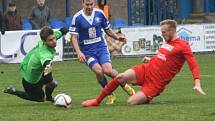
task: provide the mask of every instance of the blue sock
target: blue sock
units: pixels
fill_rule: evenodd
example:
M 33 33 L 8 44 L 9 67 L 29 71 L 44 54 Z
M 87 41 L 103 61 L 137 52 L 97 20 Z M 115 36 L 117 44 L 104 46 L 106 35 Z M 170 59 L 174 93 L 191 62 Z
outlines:
M 103 80 L 101 80 L 100 79 L 99 84 L 104 88 L 107 84 L 108 83 L 106 77 L 104 76 Z

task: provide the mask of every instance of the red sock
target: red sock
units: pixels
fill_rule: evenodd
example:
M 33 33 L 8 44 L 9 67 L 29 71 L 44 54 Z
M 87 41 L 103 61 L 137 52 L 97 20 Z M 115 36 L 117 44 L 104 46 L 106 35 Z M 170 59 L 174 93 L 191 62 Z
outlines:
M 115 79 L 111 80 L 103 89 L 99 95 L 98 95 L 96 99 L 98 102 L 99 103 L 108 95 L 109 95 L 121 84 L 117 81 L 116 77 Z

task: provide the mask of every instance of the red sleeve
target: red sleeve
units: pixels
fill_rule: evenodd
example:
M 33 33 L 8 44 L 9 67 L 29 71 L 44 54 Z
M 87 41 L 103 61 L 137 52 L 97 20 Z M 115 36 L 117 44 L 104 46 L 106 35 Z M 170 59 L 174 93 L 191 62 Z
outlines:
M 198 65 L 194 56 L 192 52 L 188 42 L 187 42 L 183 45 L 185 45 L 183 49 L 183 53 L 186 60 L 188 64 L 190 69 L 192 72 L 193 78 L 196 79 L 200 79 L 200 74 L 199 70 Z

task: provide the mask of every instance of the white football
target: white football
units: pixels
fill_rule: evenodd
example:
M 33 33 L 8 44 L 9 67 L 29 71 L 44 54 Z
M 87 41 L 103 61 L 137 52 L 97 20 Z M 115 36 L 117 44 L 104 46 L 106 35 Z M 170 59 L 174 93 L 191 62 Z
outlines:
M 57 94 L 54 98 L 54 105 L 55 105 L 59 107 L 63 107 L 68 108 L 70 105 L 72 100 L 70 96 L 63 93 L 59 94 Z

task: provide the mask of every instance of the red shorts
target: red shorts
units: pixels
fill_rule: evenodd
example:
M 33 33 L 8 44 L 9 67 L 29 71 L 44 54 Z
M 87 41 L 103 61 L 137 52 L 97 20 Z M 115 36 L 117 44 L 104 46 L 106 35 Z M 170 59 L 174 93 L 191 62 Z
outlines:
M 140 90 L 141 91 L 143 92 L 146 97 L 147 97 L 148 101 L 151 101 L 153 98 L 154 97 L 158 96 L 164 89 L 164 86 L 158 85 L 157 81 L 158 82 L 162 82 L 160 81 L 155 79 L 149 74 L 146 73 L 146 70 L 150 68 L 151 67 L 149 67 L 145 64 L 142 64 L 132 67 L 132 71 L 133 69 L 136 73 L 136 83 L 133 85 L 137 85 L 142 86 Z

